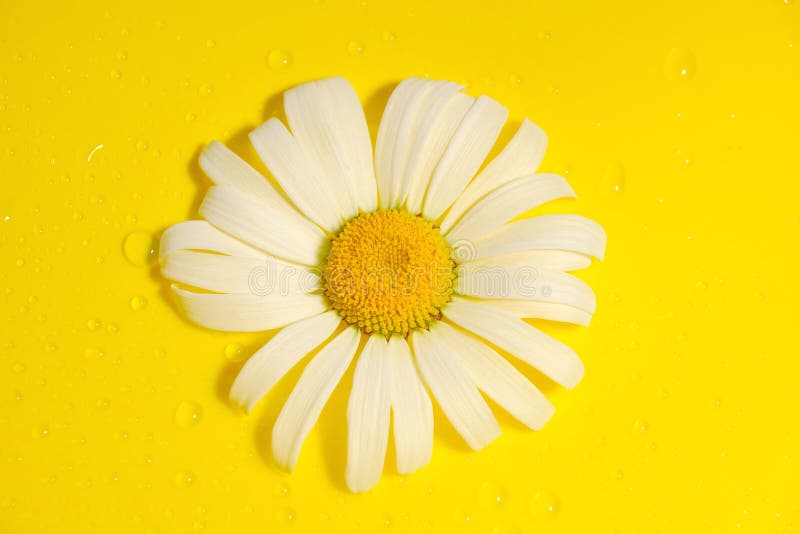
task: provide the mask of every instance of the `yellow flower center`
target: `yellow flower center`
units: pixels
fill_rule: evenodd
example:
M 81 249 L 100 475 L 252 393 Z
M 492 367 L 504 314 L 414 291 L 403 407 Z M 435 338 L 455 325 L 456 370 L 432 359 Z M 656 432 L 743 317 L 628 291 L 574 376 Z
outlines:
M 324 292 L 333 308 L 350 324 L 357 325 L 366 333 L 379 333 L 388 337 L 393 334 L 407 335 L 413 328 L 426 328 L 441 316 L 441 310 L 451 298 L 456 267 L 450 256 L 450 250 L 436 225 L 404 210 L 379 210 L 360 215 L 347 222 L 341 232 L 332 239 L 332 246 L 322 273 Z

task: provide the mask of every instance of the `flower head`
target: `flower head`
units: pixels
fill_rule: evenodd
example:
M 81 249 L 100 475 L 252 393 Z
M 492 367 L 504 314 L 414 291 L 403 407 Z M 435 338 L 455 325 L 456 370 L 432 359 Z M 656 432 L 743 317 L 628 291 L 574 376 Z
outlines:
M 161 244 L 162 269 L 187 317 L 205 327 L 227 331 L 281 330 L 242 367 L 229 396 L 248 411 L 292 368 L 313 352 L 273 427 L 272 446 L 277 463 L 292 470 L 305 439 L 344 373 L 356 361 L 347 414 L 348 438 L 347 482 L 352 491 L 365 491 L 379 482 L 392 421 L 398 470 L 405 474 L 428 464 L 432 450 L 433 420 L 431 395 L 471 448 L 480 449 L 495 439 L 501 431 L 481 391 L 530 428 L 540 429 L 555 411 L 545 396 L 504 357 L 510 356 L 541 371 L 552 380 L 570 389 L 582 379 L 584 365 L 571 349 L 523 320 L 537 318 L 587 325 L 596 307 L 592 289 L 567 271 L 584 268 L 605 252 L 605 233 L 596 223 L 577 215 L 546 215 L 510 222 L 515 217 L 550 200 L 575 196 L 567 181 L 555 174 L 535 173 L 544 154 L 547 136 L 527 119 L 500 153 L 480 170 L 507 118 L 507 110 L 489 97 L 468 97 L 456 83 L 413 78 L 401 82 L 390 97 L 379 128 L 374 154 L 364 114 L 353 88 L 341 77 L 307 83 L 285 92 L 284 103 L 289 128 L 272 118 L 249 135 L 278 187 L 220 143 L 212 141 L 200 156 L 200 165 L 214 183 L 199 209 L 204 220 L 181 222 L 165 231 Z

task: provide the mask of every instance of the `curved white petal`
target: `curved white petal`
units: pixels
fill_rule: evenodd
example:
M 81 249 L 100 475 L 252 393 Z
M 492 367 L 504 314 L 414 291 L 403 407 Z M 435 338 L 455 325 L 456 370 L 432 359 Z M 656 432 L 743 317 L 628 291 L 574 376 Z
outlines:
M 498 267 L 509 268 L 531 266 L 539 266 L 554 270 L 565 271 L 580 270 L 591 265 L 591 257 L 584 254 L 559 250 L 524 250 L 505 254 L 480 258 L 464 261 L 462 265 L 473 267 Z
M 603 259 L 606 243 L 606 235 L 603 229 L 595 222 L 585 217 L 571 214 L 552 214 L 539 216 L 512 222 L 505 225 L 473 244 L 475 258 L 494 256 L 525 250 L 550 249 L 574 252 Z
M 439 81 L 428 81 L 419 92 L 410 100 L 401 120 L 393 156 L 393 187 L 390 199 L 390 206 L 394 207 L 402 205 L 414 182 L 424 181 L 426 186 L 433 167 L 441 156 L 449 139 L 442 141 L 431 135 L 441 137 L 441 126 L 437 127 L 439 117 L 462 86 L 453 82 Z M 427 167 L 427 176 L 425 167 L 429 160 L 433 160 Z M 456 126 L 454 126 L 448 137 L 452 136 Z
M 555 409 L 545 396 L 525 377 L 512 365 L 484 342 L 474 337 L 446 324 L 441 324 L 440 329 L 445 330 L 451 348 L 458 354 L 459 360 L 479 389 L 524 424 L 535 430 L 541 429 L 554 413 Z
M 292 323 L 283 328 L 265 345 L 250 357 L 235 379 L 230 391 L 230 399 L 249 412 L 272 388 L 279 380 L 303 358 L 330 337 L 341 322 L 341 317 L 333 310 Z
M 161 268 L 162 274 L 169 279 L 206 290 L 221 293 L 234 293 L 262 295 L 273 292 L 283 295 L 300 292 L 307 293 L 320 289 L 320 277 L 311 268 L 285 262 L 273 257 L 268 257 L 260 259 L 230 256 L 185 250 L 178 250 L 166 256 Z
M 453 205 L 441 225 L 442 231 L 446 233 L 464 213 L 481 198 L 491 191 L 516 178 L 530 174 L 536 171 L 543 159 L 547 144 L 547 135 L 536 125 L 525 118 L 515 134 L 502 150 L 475 178 L 458 198 Z
M 377 187 L 374 170 L 373 147 L 365 114 L 357 93 L 349 82 L 341 77 L 333 77 L 318 82 L 326 93 L 328 103 L 334 111 L 335 117 L 339 123 L 345 145 L 345 161 L 351 186 L 355 188 L 357 204 L 360 209 L 365 212 L 370 212 L 377 209 Z
M 398 143 L 402 144 L 407 142 L 408 132 L 404 136 L 401 130 L 404 118 L 410 108 L 415 106 L 415 103 L 431 82 L 421 78 L 408 78 L 399 83 L 390 96 L 382 116 L 378 131 L 375 148 L 375 171 L 381 207 L 390 208 L 394 200 L 394 192 L 398 187 L 394 185 L 399 179 L 395 174 L 395 168 L 400 166 L 400 161 L 405 161 L 405 152 L 398 150 Z
M 508 312 L 517 317 L 522 318 L 541 319 L 574 324 L 588 327 L 592 318 L 592 314 L 584 310 L 571 306 L 557 303 L 518 299 L 482 299 L 480 303 Z
M 250 332 L 274 329 L 307 317 L 326 311 L 328 307 L 322 295 L 298 293 L 283 296 L 276 294 L 262 296 L 250 294 L 223 294 L 197 293 L 185 290 L 173 285 L 172 290 L 176 296 L 179 304 L 190 320 L 200 325 L 211 329 L 234 332 Z
M 459 125 L 434 172 L 424 200 L 423 213 L 426 218 L 433 221 L 439 218 L 465 188 L 478 170 L 494 144 L 508 115 L 507 109 L 489 97 L 484 95 L 479 97 L 468 111 Z
M 325 234 L 315 225 L 293 210 L 281 210 L 248 196 L 237 189 L 224 186 L 215 186 L 208 191 L 199 209 L 201 215 L 218 228 L 248 243 L 283 259 L 308 265 L 317 265 L 325 251 L 327 240 Z
M 408 99 L 402 112 L 395 136 L 395 145 L 392 153 L 391 172 L 391 189 L 388 194 L 388 206 L 393 208 L 401 205 L 406 171 L 410 155 L 410 151 L 416 140 L 419 119 L 424 110 L 426 101 L 430 99 L 431 95 L 435 90 L 439 82 L 428 80 L 423 81 Z
M 279 465 L 291 471 L 296 463 L 302 444 L 318 418 L 324 406 L 349 365 L 358 347 L 361 333 L 356 327 L 348 327 L 321 349 L 305 368 L 301 377 L 283 407 L 273 428 L 272 437 L 272 446 L 274 458 Z
M 216 185 L 234 188 L 249 196 L 256 198 L 278 210 L 292 210 L 284 198 L 263 175 L 223 144 L 217 141 L 211 141 L 199 156 L 199 165 L 203 170 Z
M 454 297 L 444 312 L 445 317 L 466 330 L 474 333 L 536 368 L 556 382 L 571 389 L 580 381 L 584 373 L 583 364 L 575 352 L 564 344 L 552 338 L 510 313 L 483 304 L 470 301 L 462 297 Z
M 428 131 L 426 135 L 420 135 L 416 142 L 421 146 L 412 148 L 412 154 L 408 164 L 408 178 L 405 195 L 406 209 L 412 213 L 417 214 L 421 212 L 424 198 L 434 169 L 440 160 L 459 125 L 476 99 L 466 94 L 457 92 L 450 97 L 443 109 L 432 109 L 420 129 Z M 441 103 L 439 97 L 433 103 L 438 107 Z
M 366 212 L 373 211 L 377 206 L 377 195 L 372 156 L 372 148 L 364 112 L 352 86 L 342 78 L 329 78 L 304 84 L 289 90 L 284 95 L 284 107 L 290 127 L 295 138 L 306 154 L 315 163 L 317 168 L 328 174 L 329 181 L 348 193 L 339 197 L 339 203 L 345 219 L 357 215 L 359 208 Z
M 379 481 L 383 468 L 387 448 L 390 418 L 390 367 L 387 340 L 381 336 L 371 336 L 368 340 L 357 360 L 352 387 L 348 403 L 347 417 L 348 427 L 348 453 L 346 473 L 346 482 L 352 492 L 363 492 L 375 486 Z
M 596 311 L 596 298 L 590 286 L 575 276 L 562 272 L 534 266 L 508 267 L 487 267 L 465 264 L 457 268 L 456 293 L 486 299 L 523 299 L 564 304 L 592 313 Z
M 431 458 L 433 445 L 433 431 L 434 425 L 432 403 L 415 367 L 411 351 L 407 341 L 399 336 L 392 336 L 387 345 L 390 368 L 390 393 L 393 421 L 393 428 L 398 472 L 402 474 L 410 473 L 428 464 Z
M 341 184 L 330 183 L 326 174 L 318 170 L 280 120 L 272 118 L 249 134 L 251 142 L 262 160 L 290 199 L 301 212 L 324 229 L 332 233 L 340 230 L 342 222 L 335 188 L 341 188 Z
M 515 179 L 496 189 L 478 201 L 448 233 L 447 238 L 450 243 L 464 240 L 475 241 L 500 227 L 505 222 L 529 210 L 555 199 L 569 197 L 575 197 L 575 193 L 566 180 L 560 176 L 553 174 L 534 174 Z
M 235 256 L 259 259 L 264 259 L 269 255 L 240 241 L 219 230 L 204 220 L 179 222 L 165 230 L 160 240 L 159 259 L 163 261 L 171 253 L 181 250 L 202 250 Z
M 500 433 L 499 426 L 486 402 L 480 394 L 474 382 L 462 365 L 451 343 L 451 331 L 442 323 L 435 323 L 429 331 L 415 330 L 411 337 L 413 347 L 419 369 L 426 383 L 449 420 L 471 448 L 479 450 L 498 437 Z

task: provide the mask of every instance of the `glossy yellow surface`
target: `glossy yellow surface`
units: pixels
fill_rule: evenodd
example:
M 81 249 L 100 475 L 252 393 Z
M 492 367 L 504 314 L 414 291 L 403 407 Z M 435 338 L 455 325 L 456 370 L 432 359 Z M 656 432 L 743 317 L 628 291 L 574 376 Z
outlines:
M 800 528 L 797 316 L 797 248 L 800 243 L 800 105 L 800 6 L 796 0 L 634 2 L 400 2 L 289 2 L 214 3 L 126 2 L 4 2 L 0 19 L 0 254 L 0 532 L 303 532 L 388 531 L 485 532 L 793 532 Z M 217 137 L 255 162 L 245 133 L 279 110 L 281 90 L 303 81 L 334 74 L 346 76 L 363 96 L 373 129 L 393 83 L 412 74 L 464 81 L 472 94 L 488 93 L 509 107 L 514 124 L 527 115 L 550 133 L 550 147 L 542 169 L 567 174 L 580 199 L 547 208 L 589 214 L 604 225 L 610 237 L 607 260 L 582 274 L 597 290 L 599 310 L 590 329 L 549 326 L 545 329 L 576 347 L 586 363 L 586 378 L 573 392 L 542 384 L 557 404 L 557 415 L 541 433 L 529 432 L 497 410 L 505 434 L 481 453 L 470 452 L 439 412 L 432 464 L 411 476 L 396 475 L 392 452 L 381 485 L 365 495 L 351 495 L 344 489 L 346 376 L 307 442 L 294 475 L 278 472 L 269 455 L 269 430 L 298 373 L 294 370 L 249 417 L 226 404 L 227 389 L 244 359 L 265 342 L 269 334 L 220 334 L 193 327 L 177 314 L 147 253 L 149 240 L 171 224 L 193 216 L 207 184 L 195 162 L 201 145 Z

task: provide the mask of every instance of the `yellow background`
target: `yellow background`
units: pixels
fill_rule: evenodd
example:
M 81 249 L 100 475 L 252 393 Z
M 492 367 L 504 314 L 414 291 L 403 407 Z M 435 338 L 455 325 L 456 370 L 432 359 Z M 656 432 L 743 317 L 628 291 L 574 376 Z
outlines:
M 0 532 L 341 532 L 346 531 L 529 532 L 793 532 L 800 528 L 797 331 L 799 222 L 800 8 L 795 0 L 631 2 L 435 2 L 319 1 L 230 3 L 113 2 L 49 3 L 3 1 L 0 21 Z M 144 262 L 141 240 L 193 215 L 207 184 L 196 164 L 199 148 L 216 137 L 255 162 L 245 134 L 280 109 L 280 93 L 294 84 L 329 75 L 344 75 L 357 87 L 374 130 L 391 86 L 410 74 L 463 81 L 472 95 L 487 93 L 509 107 L 513 124 L 528 116 L 548 132 L 551 144 L 542 169 L 566 174 L 580 198 L 547 209 L 589 214 L 609 232 L 608 260 L 581 274 L 597 289 L 599 309 L 591 328 L 544 327 L 576 348 L 586 362 L 587 376 L 575 391 L 547 388 L 559 411 L 543 432 L 529 432 L 497 410 L 505 434 L 481 453 L 470 452 L 438 411 L 432 464 L 409 477 L 396 474 L 392 452 L 381 485 L 365 495 L 350 495 L 344 487 L 346 376 L 306 444 L 293 476 L 277 471 L 269 455 L 270 427 L 299 372 L 290 373 L 250 417 L 226 404 L 227 389 L 243 361 L 270 336 L 221 334 L 191 326 L 175 312 L 155 265 L 135 265 L 124 255 L 125 236 L 133 262 Z

